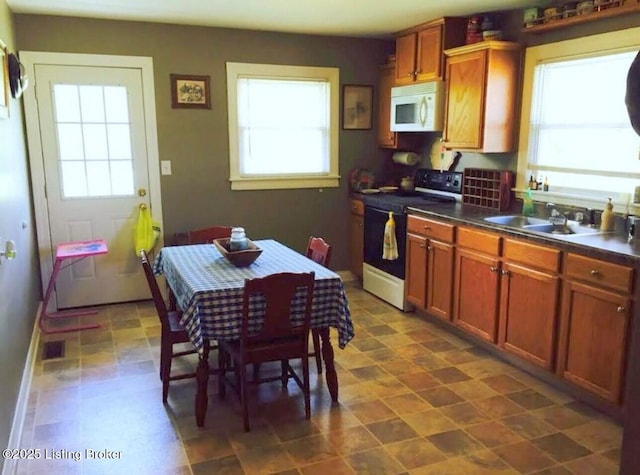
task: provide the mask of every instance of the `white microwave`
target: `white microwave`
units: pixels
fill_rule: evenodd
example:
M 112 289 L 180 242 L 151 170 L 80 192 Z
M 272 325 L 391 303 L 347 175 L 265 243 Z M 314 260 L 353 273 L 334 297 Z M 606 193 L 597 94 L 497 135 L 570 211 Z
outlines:
M 442 131 L 444 122 L 444 98 L 445 94 L 444 81 L 427 82 L 391 88 L 391 105 L 390 130 L 396 132 Z

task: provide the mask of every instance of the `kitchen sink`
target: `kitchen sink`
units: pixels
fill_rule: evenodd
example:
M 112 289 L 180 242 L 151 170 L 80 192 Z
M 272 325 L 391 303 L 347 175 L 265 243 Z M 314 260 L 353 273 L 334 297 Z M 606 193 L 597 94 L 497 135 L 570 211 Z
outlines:
M 539 225 L 550 224 L 548 220 L 540 218 L 536 218 L 520 215 L 508 215 L 504 216 L 498 216 L 488 217 L 484 218 L 484 221 L 491 223 L 505 226 L 521 228 L 525 226 L 532 225 Z
M 559 235 L 573 235 L 598 234 L 602 232 L 599 228 L 594 228 L 581 225 L 576 222 L 568 222 L 566 225 L 562 224 L 554 224 L 548 222 L 544 224 L 536 224 L 521 226 L 524 230 L 550 234 Z
M 555 224 L 550 222 L 549 219 L 531 217 L 520 215 L 501 215 L 484 218 L 484 221 L 495 224 L 513 228 L 517 228 L 521 230 L 547 234 L 552 234 L 557 237 L 577 235 L 585 235 L 598 234 L 602 232 L 599 228 L 594 228 L 582 225 L 575 221 L 568 221 L 566 225 L 562 224 Z

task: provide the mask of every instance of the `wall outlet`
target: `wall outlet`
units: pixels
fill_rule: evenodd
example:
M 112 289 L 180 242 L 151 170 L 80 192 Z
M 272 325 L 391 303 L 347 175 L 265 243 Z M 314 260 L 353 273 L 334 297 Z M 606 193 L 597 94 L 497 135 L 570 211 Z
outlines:
M 171 161 L 167 160 L 162 160 L 161 163 L 161 174 L 164 175 L 170 175 L 172 174 L 171 167 Z

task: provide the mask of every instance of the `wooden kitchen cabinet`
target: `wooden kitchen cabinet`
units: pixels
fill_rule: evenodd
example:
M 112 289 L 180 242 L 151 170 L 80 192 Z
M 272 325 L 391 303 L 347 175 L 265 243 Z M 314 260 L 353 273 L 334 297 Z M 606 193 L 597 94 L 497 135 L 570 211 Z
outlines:
M 456 240 L 457 246 L 455 262 L 453 321 L 458 326 L 484 340 L 496 343 L 497 338 L 500 266 L 499 256 L 501 243 L 501 237 L 497 234 L 484 232 L 469 228 L 458 227 Z
M 350 262 L 351 272 L 358 277 L 362 278 L 363 257 L 364 207 L 362 200 L 356 199 L 351 199 L 351 203 L 350 208 L 351 212 L 350 217 Z
M 455 227 L 448 223 L 443 223 L 415 216 L 408 216 L 407 221 L 406 271 L 405 286 L 405 297 L 407 301 L 437 317 L 447 320 L 451 320 L 452 288 L 452 283 L 454 259 L 454 248 L 453 244 Z
M 519 91 L 519 77 L 521 46 L 517 43 L 502 41 L 484 41 L 477 43 L 446 50 L 446 87 L 447 95 L 443 138 L 445 147 L 489 153 L 512 152 L 515 147 L 515 134 L 517 114 L 516 108 Z
M 560 296 L 560 278 L 558 273 L 560 269 L 561 254 L 559 250 L 513 239 L 505 239 L 503 245 L 503 260 L 500 275 L 500 305 L 498 345 L 507 351 L 548 370 L 553 371 L 556 341 L 556 327 Z
M 436 80 L 442 80 L 444 76 L 444 62 L 443 49 L 451 48 L 465 44 L 467 18 L 446 17 L 425 23 L 403 31 L 396 34 L 396 52 L 395 85 L 399 85 Z
M 632 284 L 633 272 L 632 268 L 569 253 L 566 259 L 566 280 L 563 294 L 557 371 L 560 376 L 616 404 L 621 404 L 627 346 L 627 335 L 629 330 L 631 310 L 630 292 Z

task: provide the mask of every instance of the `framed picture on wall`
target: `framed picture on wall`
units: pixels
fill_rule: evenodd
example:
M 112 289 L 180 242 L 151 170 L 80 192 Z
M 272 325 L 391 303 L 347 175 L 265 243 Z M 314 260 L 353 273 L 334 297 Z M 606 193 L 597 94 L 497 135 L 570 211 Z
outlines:
M 363 85 L 343 85 L 343 129 L 352 130 L 366 130 L 372 128 L 372 115 L 373 93 L 373 86 Z
M 9 99 L 8 62 L 6 46 L 0 39 L 0 119 L 9 118 Z
M 171 84 L 172 108 L 184 108 L 211 109 L 210 92 L 210 80 L 209 76 L 188 75 L 171 74 Z

